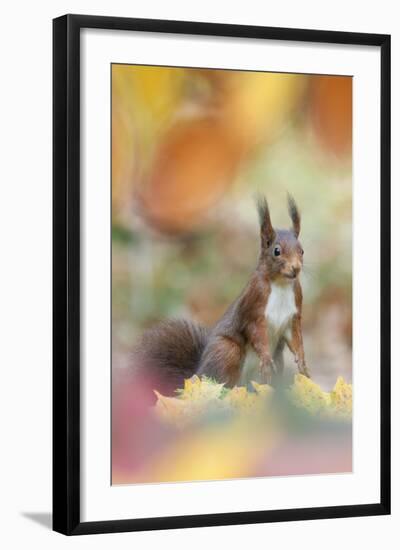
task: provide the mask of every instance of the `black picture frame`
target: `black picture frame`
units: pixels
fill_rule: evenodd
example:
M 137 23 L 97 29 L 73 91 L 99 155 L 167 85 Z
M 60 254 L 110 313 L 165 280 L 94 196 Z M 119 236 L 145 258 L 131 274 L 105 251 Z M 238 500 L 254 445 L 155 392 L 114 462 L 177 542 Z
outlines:
M 69 535 L 256 523 L 378 515 L 390 514 L 390 35 L 385 35 L 224 24 L 78 15 L 66 15 L 53 20 L 53 281 L 53 530 Z M 112 29 L 131 31 L 264 39 L 370 46 L 379 46 L 381 53 L 381 127 L 380 146 L 381 162 L 380 183 L 381 205 L 381 271 L 381 366 L 380 375 L 381 423 L 380 459 L 381 469 L 381 493 L 379 502 L 369 504 L 232 513 L 227 513 L 90 522 L 81 522 L 80 517 L 80 223 L 80 31 L 85 28 Z

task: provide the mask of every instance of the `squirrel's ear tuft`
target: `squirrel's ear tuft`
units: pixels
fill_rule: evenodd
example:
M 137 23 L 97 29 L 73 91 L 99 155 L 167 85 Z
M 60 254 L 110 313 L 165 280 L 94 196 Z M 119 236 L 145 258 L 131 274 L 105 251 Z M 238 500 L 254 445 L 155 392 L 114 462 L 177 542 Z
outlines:
M 288 209 L 290 217 L 292 221 L 293 227 L 293 233 L 295 234 L 296 238 L 298 237 L 300 232 L 301 220 L 300 213 L 297 206 L 295 201 L 292 196 L 288 193 L 287 195 Z
M 259 217 L 261 232 L 262 245 L 268 247 L 274 241 L 275 237 L 275 232 L 272 226 L 269 210 L 268 203 L 264 196 L 258 195 L 256 200 Z

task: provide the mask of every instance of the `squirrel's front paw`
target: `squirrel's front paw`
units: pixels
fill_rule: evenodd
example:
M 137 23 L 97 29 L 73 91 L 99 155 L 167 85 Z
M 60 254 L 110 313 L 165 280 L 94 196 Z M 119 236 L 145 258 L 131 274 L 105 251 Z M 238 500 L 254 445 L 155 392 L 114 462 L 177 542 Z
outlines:
M 296 362 L 298 367 L 299 373 L 309 378 L 311 378 L 310 372 L 308 368 L 305 363 L 304 357 L 300 356 L 296 353 L 294 357 L 295 362 Z
M 311 378 L 311 375 L 309 370 L 305 363 L 301 364 L 299 364 L 298 367 L 300 374 L 301 374 L 309 378 Z
M 260 362 L 260 372 L 263 383 L 264 382 L 269 385 L 271 386 L 273 373 L 275 372 L 275 367 L 272 358 L 268 358 Z

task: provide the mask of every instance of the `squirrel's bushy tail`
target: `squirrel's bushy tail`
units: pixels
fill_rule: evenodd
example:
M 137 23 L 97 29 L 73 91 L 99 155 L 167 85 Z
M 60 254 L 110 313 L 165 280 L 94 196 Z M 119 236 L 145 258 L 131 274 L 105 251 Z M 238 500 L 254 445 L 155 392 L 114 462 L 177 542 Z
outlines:
M 147 378 L 151 380 L 153 388 L 165 394 L 171 394 L 176 389 L 182 387 L 184 380 L 191 377 L 197 370 L 201 356 L 207 341 L 208 333 L 207 329 L 191 321 L 174 319 L 163 321 L 145 331 L 139 343 L 134 352 L 134 359 L 135 367 Z

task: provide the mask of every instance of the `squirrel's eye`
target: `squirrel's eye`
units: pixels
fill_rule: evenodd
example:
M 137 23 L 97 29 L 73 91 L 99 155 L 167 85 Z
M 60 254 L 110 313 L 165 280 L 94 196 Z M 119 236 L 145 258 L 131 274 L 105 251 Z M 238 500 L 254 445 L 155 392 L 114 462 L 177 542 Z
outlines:
M 278 246 L 277 245 L 274 249 L 274 256 L 280 256 L 281 252 L 281 248 Z

